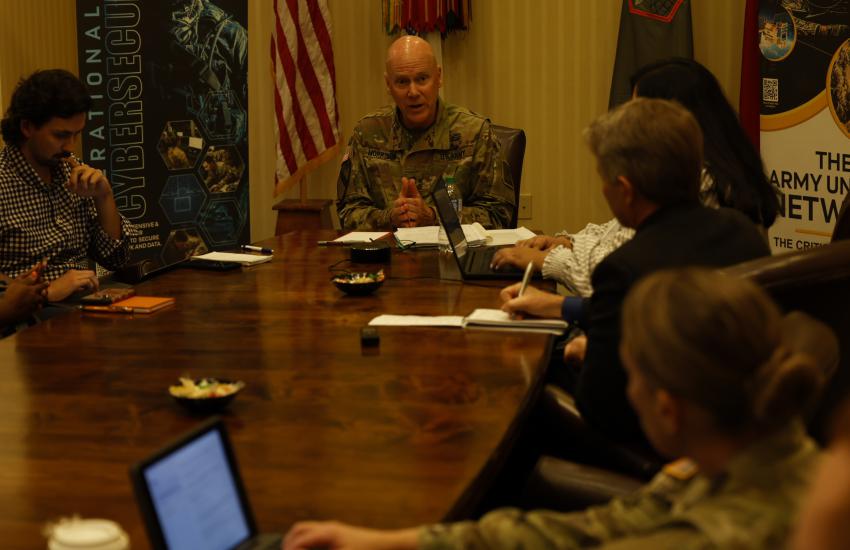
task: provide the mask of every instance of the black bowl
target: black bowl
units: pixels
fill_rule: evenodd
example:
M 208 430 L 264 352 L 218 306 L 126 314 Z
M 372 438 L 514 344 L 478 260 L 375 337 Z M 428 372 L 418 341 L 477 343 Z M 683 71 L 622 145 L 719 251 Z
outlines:
M 380 287 L 384 282 L 385 279 L 382 271 L 377 273 L 358 273 L 337 275 L 331 280 L 339 289 L 347 294 L 355 296 L 364 296 L 372 293 Z M 373 279 L 367 282 L 354 282 L 353 279 L 364 276 Z
M 225 396 L 215 397 L 202 397 L 198 398 L 180 397 L 169 393 L 176 402 L 193 413 L 198 414 L 216 414 L 222 412 L 236 397 L 242 388 L 240 388 L 233 392 Z M 208 378 L 205 380 L 214 380 L 220 383 L 234 383 L 233 381 L 221 379 L 212 379 Z M 193 380 L 196 384 L 200 383 L 202 379 Z

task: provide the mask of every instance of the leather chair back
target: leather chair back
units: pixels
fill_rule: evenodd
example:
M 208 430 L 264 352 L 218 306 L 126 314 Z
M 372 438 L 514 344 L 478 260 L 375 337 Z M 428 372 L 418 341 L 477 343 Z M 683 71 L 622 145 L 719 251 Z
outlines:
M 728 274 L 751 279 L 764 288 L 785 311 L 802 311 L 832 327 L 839 341 L 839 360 L 838 365 L 823 394 L 809 423 L 810 433 L 823 444 L 826 438 L 829 420 L 837 407 L 850 390 L 850 240 L 840 240 L 824 246 L 808 250 L 766 257 L 742 263 L 723 270 Z
M 850 191 L 845 196 L 838 213 L 835 225 L 834 226 L 831 241 L 844 240 L 850 238 Z
M 526 138 L 524 130 L 511 128 L 493 124 L 491 127 L 494 133 L 499 140 L 501 148 L 502 161 L 504 164 L 505 177 L 511 179 L 515 194 L 515 206 L 510 225 L 511 229 L 517 227 L 522 170 L 526 143 Z

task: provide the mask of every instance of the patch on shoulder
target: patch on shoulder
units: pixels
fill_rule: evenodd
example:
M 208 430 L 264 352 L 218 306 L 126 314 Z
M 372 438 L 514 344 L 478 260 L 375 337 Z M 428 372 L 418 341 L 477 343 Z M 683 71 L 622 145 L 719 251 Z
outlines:
M 698 466 L 694 461 L 688 458 L 682 458 L 665 465 L 662 470 L 665 474 L 677 480 L 684 481 L 691 479 L 698 473 Z

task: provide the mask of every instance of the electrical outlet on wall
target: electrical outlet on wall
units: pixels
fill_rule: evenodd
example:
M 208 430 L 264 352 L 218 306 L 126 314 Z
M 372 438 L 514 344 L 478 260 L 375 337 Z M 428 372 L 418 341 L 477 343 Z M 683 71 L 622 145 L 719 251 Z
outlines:
M 519 198 L 519 202 L 518 219 L 530 219 L 532 216 L 532 194 L 520 194 Z

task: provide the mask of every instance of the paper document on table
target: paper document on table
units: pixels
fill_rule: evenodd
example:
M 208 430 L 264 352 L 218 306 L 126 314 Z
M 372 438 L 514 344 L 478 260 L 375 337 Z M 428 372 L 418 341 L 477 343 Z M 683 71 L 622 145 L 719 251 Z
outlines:
M 568 323 L 560 319 L 546 319 L 536 318 L 514 319 L 506 312 L 496 309 L 476 309 L 464 319 L 463 328 L 497 328 L 501 330 L 530 331 L 541 331 L 562 334 L 568 327 Z
M 383 314 L 372 319 L 369 323 L 370 326 L 421 326 L 452 327 L 461 328 L 465 319 L 461 316 L 431 316 L 409 315 L 393 315 Z
M 535 233 L 524 227 L 520 227 L 513 229 L 492 229 L 487 231 L 488 237 L 488 246 L 512 246 L 516 244 L 517 241 L 530 239 L 535 236 Z
M 190 260 L 203 260 L 221 262 L 228 262 L 239 263 L 245 265 L 253 265 L 271 261 L 273 255 L 265 255 L 219 252 L 210 252 L 205 254 L 191 257 Z
M 395 233 L 395 237 L 404 244 L 413 243 L 413 247 L 426 247 L 439 245 L 439 226 L 421 226 L 423 227 L 403 228 L 398 228 Z M 480 223 L 476 222 L 475 223 L 462 225 L 465 237 L 469 246 L 481 246 L 489 243 L 487 239 L 489 233 Z
M 381 238 L 388 234 L 388 232 L 372 232 L 352 231 L 333 240 L 332 242 L 339 243 L 367 243 Z

